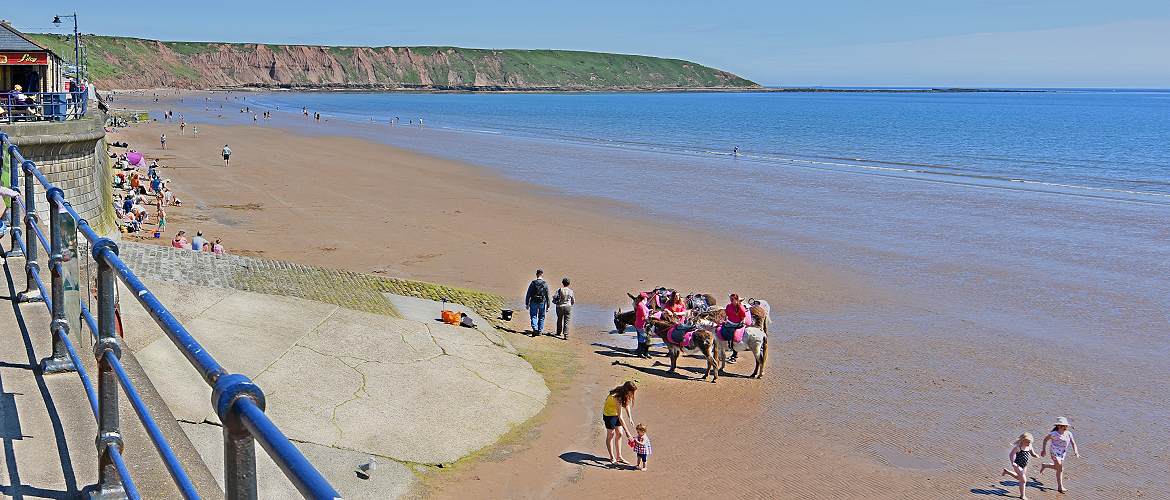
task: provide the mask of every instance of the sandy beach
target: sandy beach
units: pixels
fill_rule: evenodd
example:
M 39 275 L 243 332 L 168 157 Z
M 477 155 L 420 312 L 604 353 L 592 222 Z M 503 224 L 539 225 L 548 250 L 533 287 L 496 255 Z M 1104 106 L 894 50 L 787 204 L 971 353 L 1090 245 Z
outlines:
M 1022 350 L 1011 332 L 979 330 L 979 344 L 956 341 L 957 332 L 968 333 L 949 318 L 864 276 L 848 273 L 802 256 L 728 237 L 717 228 L 696 228 L 645 217 L 633 206 L 598 198 L 564 196 L 549 189 L 505 179 L 485 169 L 345 136 L 340 123 L 310 136 L 281 126 L 291 117 L 282 116 L 257 126 L 198 123 L 198 138 L 166 121 L 136 125 L 109 135 L 159 161 L 185 206 L 168 210 L 168 230 L 158 242 L 165 245 L 178 229 L 220 239 L 231 252 L 487 290 L 519 301 L 536 267 L 545 269 L 552 281 L 570 275 L 581 305 L 571 340 L 513 336 L 513 343 L 543 371 L 554 392 L 549 406 L 517 435 L 468 462 L 428 473 L 428 488 L 419 495 L 436 498 L 578 498 L 602 496 L 780 498 L 937 498 L 1001 496 L 1015 492 L 997 475 L 1017 428 L 1039 432 L 1067 391 L 1084 406 L 1163 398 L 1165 368 L 1155 359 L 1132 359 L 1128 367 L 1151 377 L 1133 384 L 1123 372 L 1098 369 L 1086 354 L 1068 345 Z M 615 333 L 607 320 L 614 307 L 630 307 L 623 294 L 660 285 L 712 293 L 724 301 L 729 290 L 771 301 L 774 321 L 767 375 L 760 382 L 734 376 L 751 372 L 751 360 L 743 360 L 715 384 L 697 382 L 701 360 L 682 359 L 679 377 L 667 376 L 660 348 L 652 362 L 631 357 L 632 335 Z M 1165 495 L 1166 445 L 1155 445 L 1138 457 L 1108 439 L 1116 422 L 1098 421 L 1076 426 L 1085 459 L 1069 463 L 1070 495 L 1057 495 L 1051 471 L 1030 491 L 1030 498 L 1096 498 Z M 650 427 L 655 451 L 647 472 L 606 469 L 599 411 L 606 390 L 630 378 L 641 385 L 633 415 Z M 1054 377 L 1066 384 L 1060 389 L 1042 386 L 1031 392 L 1013 386 L 1023 380 L 1032 383 Z M 233 150 L 231 166 L 224 166 L 218 154 L 225 143 Z M 160 150 L 158 137 L 166 132 L 168 150 Z M 134 103 L 158 111 L 160 104 Z

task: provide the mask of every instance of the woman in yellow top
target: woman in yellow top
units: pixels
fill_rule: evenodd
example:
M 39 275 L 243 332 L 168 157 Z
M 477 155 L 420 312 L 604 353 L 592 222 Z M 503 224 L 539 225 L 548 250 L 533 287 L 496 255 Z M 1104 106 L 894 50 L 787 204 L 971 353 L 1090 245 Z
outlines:
M 622 440 L 630 436 L 621 415 L 623 409 L 629 422 L 633 422 L 631 411 L 635 398 L 637 387 L 632 381 L 628 381 L 610 391 L 603 405 L 603 422 L 607 430 L 606 439 L 606 445 L 611 464 L 629 464 L 621 457 Z

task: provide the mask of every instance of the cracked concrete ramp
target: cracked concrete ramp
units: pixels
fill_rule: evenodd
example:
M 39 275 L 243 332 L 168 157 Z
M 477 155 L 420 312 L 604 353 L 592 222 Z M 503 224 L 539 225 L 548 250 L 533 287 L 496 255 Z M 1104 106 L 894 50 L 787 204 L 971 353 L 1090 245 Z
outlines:
M 364 457 L 380 456 L 377 474 L 413 482 L 409 465 L 449 463 L 485 447 L 541 410 L 550 394 L 541 376 L 494 332 L 455 327 L 432 320 L 399 319 L 296 298 L 171 283 L 149 282 L 148 286 L 227 369 L 250 376 L 266 391 L 268 415 L 294 440 L 347 498 L 388 498 L 403 494 L 409 486 L 387 489 L 385 478 L 359 479 L 354 470 Z M 214 471 L 223 466 L 217 418 L 210 409 L 210 390 L 141 308 L 123 307 L 127 342 L 159 392 Z M 262 487 L 278 497 L 288 486 L 279 475 L 261 472 Z

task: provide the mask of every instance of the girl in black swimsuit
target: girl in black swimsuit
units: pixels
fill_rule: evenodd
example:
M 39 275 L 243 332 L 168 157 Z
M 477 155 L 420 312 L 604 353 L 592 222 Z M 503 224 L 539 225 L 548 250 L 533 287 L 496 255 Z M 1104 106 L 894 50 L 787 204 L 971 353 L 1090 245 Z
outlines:
M 1025 490 L 1027 483 L 1027 467 L 1030 457 L 1039 457 L 1034 451 L 1032 447 L 1033 437 L 1030 433 L 1023 433 L 1018 438 L 1013 447 L 1009 453 L 1009 459 L 1013 465 L 1011 470 L 1006 468 L 1002 469 L 1001 475 L 1005 475 L 1010 476 L 1017 480 L 1021 499 L 1026 499 L 1026 494 Z

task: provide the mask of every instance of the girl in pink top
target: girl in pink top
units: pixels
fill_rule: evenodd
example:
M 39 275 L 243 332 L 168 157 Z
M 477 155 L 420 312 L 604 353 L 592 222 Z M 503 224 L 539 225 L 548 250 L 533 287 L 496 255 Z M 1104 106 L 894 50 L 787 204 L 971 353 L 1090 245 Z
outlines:
M 724 326 L 738 327 L 750 324 L 750 322 L 747 322 L 748 316 L 747 308 L 742 303 L 740 298 L 737 294 L 733 293 L 729 295 L 730 303 L 726 306 L 725 311 L 727 319 Z M 735 363 L 737 360 L 737 352 L 732 348 L 731 355 L 727 360 L 728 363 Z
M 651 358 L 648 352 L 649 346 L 649 340 L 646 331 L 646 322 L 649 315 L 649 309 L 646 303 L 646 294 L 641 294 L 634 299 L 635 317 L 634 326 L 637 333 L 638 347 L 634 355 L 643 358 Z
M 746 306 L 743 305 L 738 295 L 733 293 L 729 297 L 730 301 L 725 310 L 728 322 L 735 323 L 744 323 L 748 314 Z
M 218 256 L 224 255 L 225 250 L 222 244 L 221 245 L 221 240 L 217 238 L 211 248 L 212 253 Z

